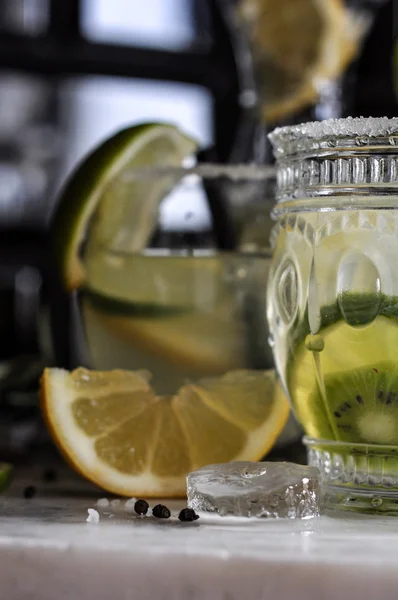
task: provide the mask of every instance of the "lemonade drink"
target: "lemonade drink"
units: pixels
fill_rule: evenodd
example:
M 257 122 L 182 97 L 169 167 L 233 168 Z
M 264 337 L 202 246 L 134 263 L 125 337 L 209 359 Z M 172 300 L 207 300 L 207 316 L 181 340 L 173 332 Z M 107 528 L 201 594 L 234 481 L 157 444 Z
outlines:
M 154 250 L 136 254 L 115 253 L 95 245 L 86 253 L 87 280 L 80 297 L 89 365 L 98 369 L 122 368 L 135 370 L 146 369 L 152 373 L 152 383 L 159 394 L 172 394 L 183 384 L 203 377 L 221 375 L 231 371 L 272 367 L 271 352 L 267 343 L 267 332 L 265 320 L 265 290 L 269 264 L 268 255 L 254 257 L 209 251 L 181 252 Z

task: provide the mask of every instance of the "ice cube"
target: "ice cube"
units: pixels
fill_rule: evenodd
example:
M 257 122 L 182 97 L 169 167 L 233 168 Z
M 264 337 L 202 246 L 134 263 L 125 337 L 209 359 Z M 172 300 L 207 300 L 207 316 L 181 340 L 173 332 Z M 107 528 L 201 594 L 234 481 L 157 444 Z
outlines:
M 317 468 L 284 462 L 232 462 L 232 463 L 209 465 L 189 474 L 187 480 L 188 507 L 200 512 L 215 512 L 222 516 L 229 514 L 235 516 L 275 518 L 306 518 L 319 516 L 322 510 L 322 498 L 320 474 Z

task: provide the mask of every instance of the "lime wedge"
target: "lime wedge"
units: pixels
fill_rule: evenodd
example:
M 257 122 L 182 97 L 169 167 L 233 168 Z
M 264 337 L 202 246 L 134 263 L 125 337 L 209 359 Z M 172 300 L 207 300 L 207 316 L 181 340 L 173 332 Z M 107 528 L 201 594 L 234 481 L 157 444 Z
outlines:
M 86 156 L 69 178 L 61 194 L 52 224 L 52 228 L 56 253 L 66 288 L 72 290 L 80 286 L 85 279 L 85 268 L 79 256 L 80 246 L 84 239 L 90 219 L 96 211 L 95 225 L 94 229 L 96 241 L 113 250 L 132 252 L 142 250 L 148 238 L 156 226 L 156 214 L 159 203 L 167 191 L 175 182 L 162 177 L 142 180 L 128 181 L 124 175 L 133 169 L 156 166 L 179 166 L 184 158 L 193 153 L 197 147 L 196 142 L 182 133 L 174 125 L 149 123 L 123 129 L 108 139 Z
M 13 466 L 7 463 L 0 463 L 0 492 L 4 491 L 9 485 L 11 483 L 13 470 Z

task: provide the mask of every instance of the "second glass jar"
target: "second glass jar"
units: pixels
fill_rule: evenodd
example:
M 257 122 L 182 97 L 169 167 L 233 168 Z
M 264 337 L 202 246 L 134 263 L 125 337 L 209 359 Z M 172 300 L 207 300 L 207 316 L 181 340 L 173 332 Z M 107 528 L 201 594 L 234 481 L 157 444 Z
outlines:
M 271 135 L 278 168 L 278 201 L 275 211 L 277 224 L 273 233 L 274 257 L 269 279 L 268 312 L 270 339 L 278 371 L 299 420 L 306 432 L 309 462 L 320 468 L 332 503 L 337 503 L 340 507 L 395 512 L 398 496 L 398 236 L 398 119 L 341 119 L 277 129 Z

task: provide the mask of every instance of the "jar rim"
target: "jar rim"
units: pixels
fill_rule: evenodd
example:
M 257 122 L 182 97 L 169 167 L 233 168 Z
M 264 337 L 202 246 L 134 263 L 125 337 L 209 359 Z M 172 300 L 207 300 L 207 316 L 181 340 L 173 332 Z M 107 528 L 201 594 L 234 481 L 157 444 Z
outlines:
M 398 133 L 398 118 L 378 117 L 347 117 L 349 118 L 332 119 L 308 122 L 289 126 L 279 127 L 272 131 L 268 136 L 273 147 L 274 154 L 277 160 L 294 156 L 295 154 L 320 148 L 351 144 L 362 146 L 366 145 L 371 146 L 379 140 L 385 141 L 388 137 L 390 145 L 397 145 Z

